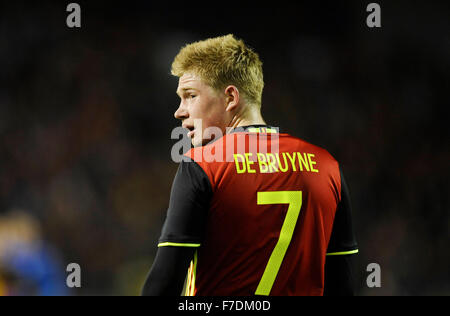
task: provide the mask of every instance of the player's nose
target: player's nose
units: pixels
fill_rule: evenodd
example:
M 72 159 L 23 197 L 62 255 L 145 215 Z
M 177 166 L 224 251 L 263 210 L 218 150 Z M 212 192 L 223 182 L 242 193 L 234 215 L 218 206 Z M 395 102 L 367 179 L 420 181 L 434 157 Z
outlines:
M 175 111 L 174 116 L 176 119 L 180 119 L 181 120 L 185 119 L 189 117 L 188 111 L 183 107 L 181 103 L 180 104 L 177 110 Z

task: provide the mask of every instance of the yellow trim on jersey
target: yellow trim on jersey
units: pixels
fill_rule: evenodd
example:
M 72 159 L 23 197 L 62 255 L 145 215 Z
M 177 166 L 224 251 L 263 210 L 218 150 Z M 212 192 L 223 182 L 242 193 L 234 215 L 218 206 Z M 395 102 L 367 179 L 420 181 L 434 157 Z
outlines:
M 358 253 L 359 251 L 360 250 L 356 249 L 355 250 L 339 252 L 328 253 L 326 254 L 327 256 L 342 255 L 346 255 Z
M 197 250 L 194 255 L 194 259 L 191 261 L 187 276 L 187 283 L 184 296 L 194 296 L 195 292 L 196 271 L 197 265 Z
M 186 281 L 185 291 L 184 296 L 189 296 L 190 292 L 191 282 L 191 278 L 193 266 L 193 262 L 191 261 L 187 272 Z
M 248 128 L 248 132 L 253 133 L 277 133 L 277 131 L 276 129 L 268 128 L 262 127 L 264 128 Z
M 169 242 L 165 242 L 164 243 L 160 243 L 159 242 L 158 247 L 172 246 L 179 247 L 200 247 L 201 244 L 189 243 L 177 243 Z

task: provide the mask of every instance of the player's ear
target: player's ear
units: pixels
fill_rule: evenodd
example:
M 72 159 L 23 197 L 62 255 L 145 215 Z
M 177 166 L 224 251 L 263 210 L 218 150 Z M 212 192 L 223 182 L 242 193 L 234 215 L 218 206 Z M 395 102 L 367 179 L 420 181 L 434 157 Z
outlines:
M 232 111 L 236 109 L 238 107 L 239 103 L 239 90 L 234 85 L 230 85 L 225 88 L 226 106 L 226 111 Z

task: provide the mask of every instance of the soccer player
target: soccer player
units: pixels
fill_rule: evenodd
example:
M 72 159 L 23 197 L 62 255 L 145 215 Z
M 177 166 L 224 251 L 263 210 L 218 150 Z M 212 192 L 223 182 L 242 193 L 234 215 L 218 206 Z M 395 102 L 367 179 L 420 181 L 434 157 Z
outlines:
M 177 93 L 182 101 L 174 114 L 186 129 L 194 147 L 184 155 L 186 159 L 181 162 L 173 183 L 168 211 L 159 241 L 157 253 L 143 289 L 143 295 L 230 295 L 352 295 L 353 291 L 351 264 L 349 259 L 358 251 L 352 227 L 349 193 L 339 164 L 326 150 L 268 126 L 261 116 L 261 99 L 263 88 L 262 62 L 254 51 L 232 35 L 228 35 L 193 43 L 183 47 L 173 61 L 171 73 L 179 78 Z M 223 133 L 211 140 L 206 130 L 212 127 Z M 194 124 L 200 120 L 202 125 Z

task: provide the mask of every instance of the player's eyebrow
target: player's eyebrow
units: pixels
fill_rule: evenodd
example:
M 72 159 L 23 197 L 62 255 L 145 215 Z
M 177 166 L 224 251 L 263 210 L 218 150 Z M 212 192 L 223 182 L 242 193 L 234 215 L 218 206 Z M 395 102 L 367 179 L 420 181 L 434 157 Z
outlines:
M 196 89 L 191 87 L 183 87 L 185 88 L 181 88 L 176 90 L 176 94 L 181 97 L 181 94 L 185 93 L 190 90 L 196 91 Z

